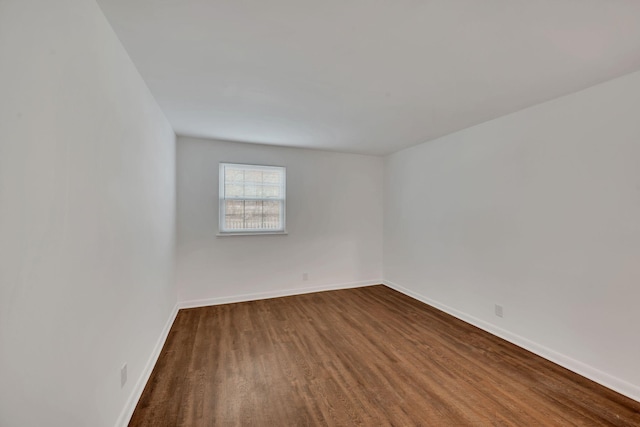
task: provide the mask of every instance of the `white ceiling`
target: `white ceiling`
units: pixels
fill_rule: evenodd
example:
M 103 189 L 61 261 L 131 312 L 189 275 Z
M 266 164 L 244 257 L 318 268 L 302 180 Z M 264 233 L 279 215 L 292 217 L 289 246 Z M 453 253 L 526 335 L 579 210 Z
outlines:
M 604 81 L 640 69 L 640 0 L 186 0 L 97 0 L 178 134 L 260 143 L 376 154 L 389 153 Z

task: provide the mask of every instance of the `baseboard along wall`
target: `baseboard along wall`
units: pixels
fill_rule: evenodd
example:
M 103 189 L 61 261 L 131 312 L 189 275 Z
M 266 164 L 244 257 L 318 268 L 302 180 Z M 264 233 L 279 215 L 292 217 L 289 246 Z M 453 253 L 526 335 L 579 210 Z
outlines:
M 121 413 L 116 422 L 115 427 L 124 427 L 128 426 L 130 420 L 147 383 L 156 364 L 162 349 L 167 339 L 172 326 L 176 318 L 179 308 L 177 303 L 173 308 L 166 323 L 141 374 L 137 380 L 130 395 L 127 400 L 125 405 Z
M 300 288 L 295 288 L 275 291 L 178 302 L 174 308 L 154 348 L 152 353 L 127 402 L 117 422 L 115 427 L 126 427 L 129 422 L 146 384 L 151 374 L 170 331 L 179 309 L 193 308 L 274 298 L 343 289 L 357 288 L 382 284 L 401 293 L 438 309 L 459 319 L 531 352 L 632 399 L 640 402 L 640 387 L 608 374 L 584 363 L 487 322 L 457 310 L 419 294 L 391 281 L 383 280 L 373 280 Z
M 350 282 L 341 284 L 325 285 L 302 288 L 296 288 L 270 292 L 247 294 L 225 297 L 185 301 L 177 303 L 174 307 L 153 350 L 143 371 L 137 381 L 114 427 L 126 427 L 131 419 L 132 415 L 153 370 L 173 324 L 180 309 L 192 308 L 258 300 L 326 291 L 354 288 L 382 284 L 383 280 L 370 280 L 368 281 Z
M 632 399 L 640 402 L 640 387 L 623 380 L 563 354 L 485 321 L 457 310 L 404 287 L 396 283 L 385 280 L 384 285 L 419 301 L 438 309 L 459 319 L 531 352 L 569 370 Z
M 255 293 L 205 299 L 191 300 L 183 301 L 178 303 L 179 309 L 188 308 L 192 308 L 215 305 L 234 303 L 258 300 L 305 294 L 319 292 L 343 289 L 347 289 L 382 284 L 383 280 L 370 280 L 366 281 L 351 282 L 339 284 L 312 286 L 314 287 L 293 288 L 268 292 Z

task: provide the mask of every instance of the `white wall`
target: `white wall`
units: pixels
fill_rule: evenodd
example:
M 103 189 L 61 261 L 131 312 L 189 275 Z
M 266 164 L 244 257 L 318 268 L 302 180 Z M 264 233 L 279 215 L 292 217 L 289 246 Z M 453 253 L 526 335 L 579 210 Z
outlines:
M 173 267 L 175 224 L 175 136 L 94 0 L 1 0 L 0 5 L 0 419 L 1 427 L 80 426 L 113 426 L 125 406 L 176 303 Z M 120 389 L 120 366 L 128 362 L 129 382 Z
M 379 283 L 382 277 L 382 189 L 383 159 L 379 157 L 257 145 L 179 137 L 177 145 L 177 198 L 178 228 L 177 273 L 179 301 L 205 300 L 200 303 L 240 300 L 242 295 L 261 296 L 286 294 L 294 290 L 312 290 L 334 285 Z M 218 168 L 220 162 L 228 162 L 285 166 L 287 170 L 287 235 L 240 236 L 218 237 Z M 302 274 L 309 273 L 309 281 L 302 281 Z
M 636 73 L 388 156 L 385 161 L 384 276 L 390 283 L 472 321 L 576 369 L 640 400 L 640 309 L 640 73 Z M 504 305 L 504 319 L 494 316 L 494 303 Z

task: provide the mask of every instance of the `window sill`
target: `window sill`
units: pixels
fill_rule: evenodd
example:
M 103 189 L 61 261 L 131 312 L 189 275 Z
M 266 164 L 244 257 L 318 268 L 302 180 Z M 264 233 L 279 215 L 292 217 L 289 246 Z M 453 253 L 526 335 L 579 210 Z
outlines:
M 226 237 L 247 236 L 253 236 L 272 235 L 270 236 L 277 235 L 288 235 L 288 231 L 276 231 L 274 232 L 228 232 L 220 233 L 216 234 L 216 237 Z

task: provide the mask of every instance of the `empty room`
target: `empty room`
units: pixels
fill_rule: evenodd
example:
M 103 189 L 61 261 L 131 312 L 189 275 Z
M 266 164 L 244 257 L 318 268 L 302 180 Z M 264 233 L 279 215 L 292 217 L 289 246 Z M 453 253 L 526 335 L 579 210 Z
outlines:
M 269 0 L 0 0 L 0 427 L 403 426 L 640 426 L 640 0 L 395 0 Z

